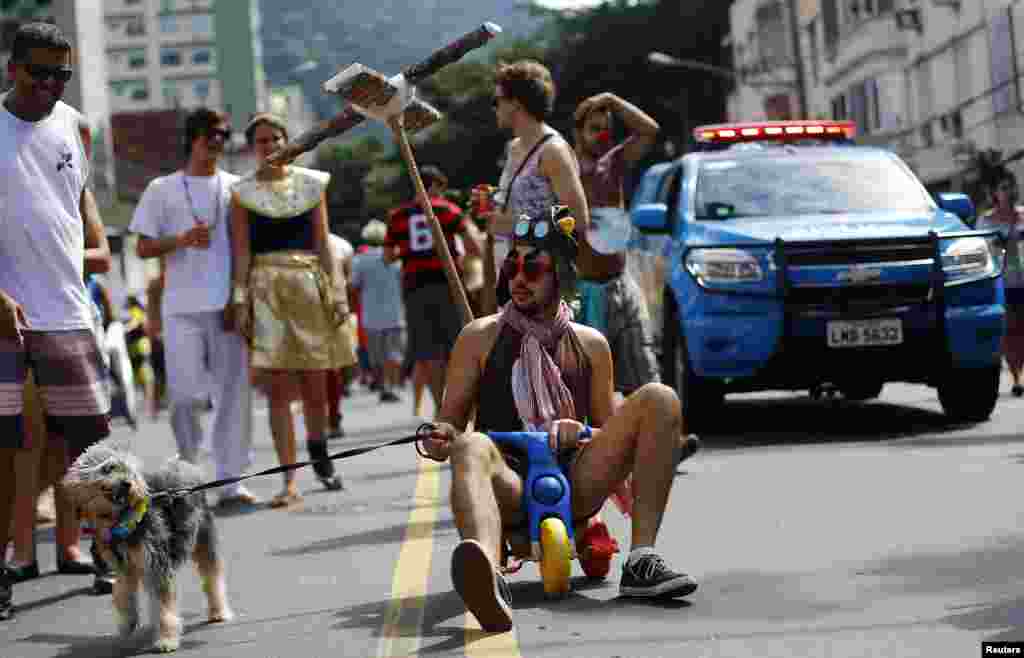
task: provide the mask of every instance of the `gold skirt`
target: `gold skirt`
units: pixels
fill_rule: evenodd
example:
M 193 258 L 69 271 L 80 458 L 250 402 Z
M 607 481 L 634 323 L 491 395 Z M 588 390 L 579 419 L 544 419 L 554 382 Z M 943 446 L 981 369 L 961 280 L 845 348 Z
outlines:
M 251 364 L 252 368 L 292 370 L 330 370 L 346 367 L 356 362 L 355 347 L 346 326 L 348 318 L 335 318 L 329 281 L 315 254 L 301 251 L 282 251 L 254 255 L 249 281 L 249 292 L 252 308 Z

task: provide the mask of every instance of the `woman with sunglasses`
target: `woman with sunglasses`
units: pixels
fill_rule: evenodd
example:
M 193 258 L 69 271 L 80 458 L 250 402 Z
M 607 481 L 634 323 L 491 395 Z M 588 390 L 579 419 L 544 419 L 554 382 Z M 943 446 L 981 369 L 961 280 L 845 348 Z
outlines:
M 978 219 L 977 229 L 998 229 L 1005 240 L 1006 260 L 1004 279 L 1005 285 L 1007 320 L 1007 331 L 1003 343 L 1003 349 L 1013 382 L 1011 392 L 1016 397 L 1024 396 L 1024 388 L 1021 384 L 1021 376 L 1024 365 L 1024 243 L 1021 233 L 1024 228 L 1024 207 L 1017 205 L 1018 188 L 1015 176 L 1008 169 L 1000 168 L 991 179 L 991 198 L 992 208 Z
M 327 373 L 355 363 L 354 347 L 344 327 L 349 315 L 346 279 L 330 248 L 325 192 L 331 174 L 293 166 L 269 167 L 234 186 L 231 205 L 233 272 L 232 306 L 241 331 L 250 341 L 252 370 L 269 397 L 271 433 L 281 464 L 297 462 L 291 401 L 301 395 L 307 432 L 306 446 L 312 461 L 327 457 Z M 287 127 L 281 119 L 271 114 L 256 114 L 245 130 L 246 139 L 260 162 L 287 142 Z M 302 501 L 292 471 L 286 472 L 282 492 L 272 499 L 271 507 L 284 507 Z M 316 476 L 328 491 L 343 488 L 330 460 L 314 463 Z

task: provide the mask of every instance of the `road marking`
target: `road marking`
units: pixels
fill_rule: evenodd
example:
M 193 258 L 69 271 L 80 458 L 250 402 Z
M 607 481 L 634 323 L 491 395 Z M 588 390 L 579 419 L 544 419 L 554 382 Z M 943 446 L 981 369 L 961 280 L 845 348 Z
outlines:
M 390 605 L 386 613 L 377 652 L 378 658 L 417 655 L 420 644 L 425 602 L 433 549 L 433 535 L 439 507 L 440 477 L 440 464 L 429 459 L 419 458 L 418 474 L 414 497 L 415 506 L 410 514 L 405 534 L 394 571 Z
M 466 658 L 521 658 L 515 627 L 511 632 L 496 634 L 484 632 L 473 615 L 467 612 L 465 619 L 464 641 L 465 645 L 464 649 Z

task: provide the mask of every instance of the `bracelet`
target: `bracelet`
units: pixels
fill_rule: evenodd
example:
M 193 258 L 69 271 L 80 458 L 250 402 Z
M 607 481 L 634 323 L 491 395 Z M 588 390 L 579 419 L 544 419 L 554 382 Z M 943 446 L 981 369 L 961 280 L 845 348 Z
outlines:
M 232 292 L 232 302 L 236 304 L 245 304 L 248 299 L 248 291 L 246 287 L 239 285 L 234 285 Z

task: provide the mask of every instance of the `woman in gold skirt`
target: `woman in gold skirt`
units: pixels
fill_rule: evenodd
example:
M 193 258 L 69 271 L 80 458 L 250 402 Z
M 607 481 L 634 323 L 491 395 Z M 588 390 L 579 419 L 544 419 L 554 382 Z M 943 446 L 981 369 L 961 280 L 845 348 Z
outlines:
M 302 399 L 307 430 L 307 448 L 317 477 L 329 491 L 343 488 L 327 455 L 327 373 L 354 363 L 353 348 L 343 326 L 349 314 L 345 280 L 329 250 L 325 193 L 330 174 L 291 165 L 264 169 L 254 177 L 240 181 L 233 189 L 231 215 L 233 266 L 232 303 L 239 327 L 250 343 L 252 376 L 262 383 L 269 399 L 271 432 L 281 464 L 296 462 L 296 444 L 290 406 L 297 390 Z M 288 141 L 287 128 L 281 119 L 271 114 L 257 114 L 245 129 L 246 140 L 260 162 Z M 272 500 L 272 506 L 281 507 L 301 501 L 292 470 L 284 474 L 284 490 Z

